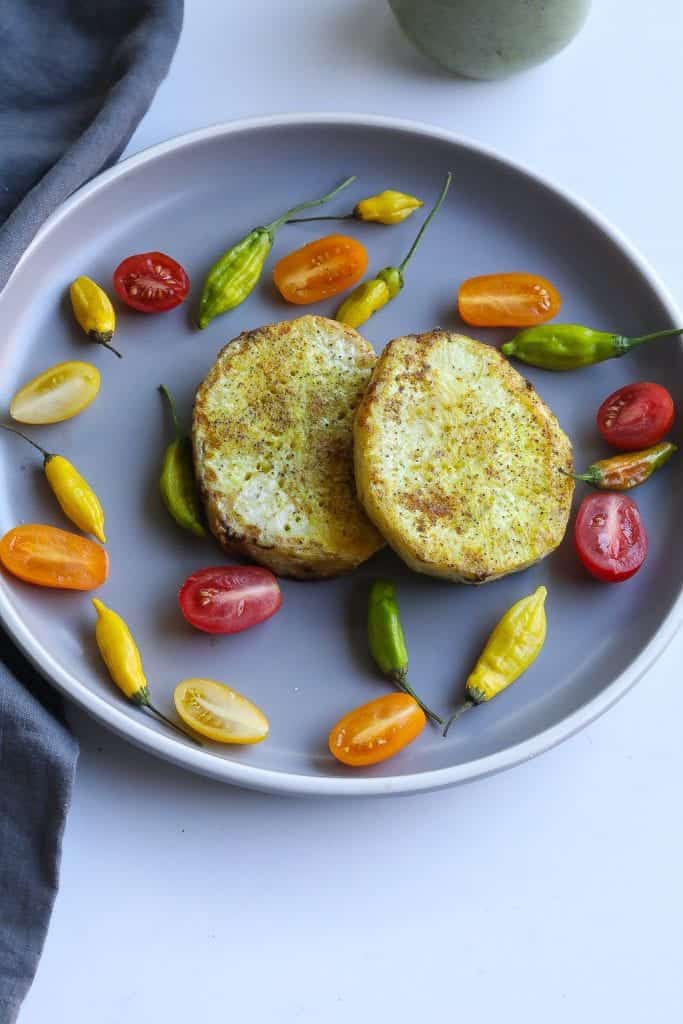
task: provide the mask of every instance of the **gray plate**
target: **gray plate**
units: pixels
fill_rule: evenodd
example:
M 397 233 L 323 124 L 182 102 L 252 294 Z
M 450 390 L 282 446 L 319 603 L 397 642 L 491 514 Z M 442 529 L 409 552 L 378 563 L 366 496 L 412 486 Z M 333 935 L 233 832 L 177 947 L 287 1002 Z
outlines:
M 376 118 L 326 115 L 274 118 L 212 128 L 160 145 L 113 168 L 80 191 L 54 215 L 28 250 L 0 300 L 3 409 L 19 385 L 58 360 L 85 358 L 99 366 L 104 379 L 97 402 L 71 422 L 32 430 L 41 443 L 72 458 L 98 492 L 106 508 L 111 574 L 100 596 L 127 618 L 140 644 L 154 701 L 171 715 L 174 685 L 185 676 L 201 675 L 225 681 L 253 698 L 271 719 L 270 739 L 254 748 L 192 747 L 125 703 L 103 672 L 93 638 L 94 615 L 88 595 L 43 591 L 1 576 L 0 611 L 9 631 L 56 685 L 103 722 L 142 746 L 186 766 L 232 783 L 284 792 L 342 794 L 405 792 L 451 784 L 510 766 L 571 734 L 614 702 L 645 670 L 670 639 L 681 617 L 681 463 L 676 460 L 636 494 L 652 541 L 646 567 L 629 583 L 609 587 L 589 580 L 577 562 L 570 535 L 556 555 L 526 572 L 478 589 L 413 576 L 392 554 L 382 553 L 351 577 L 322 584 L 283 582 L 284 607 L 273 620 L 240 636 L 215 638 L 192 631 L 179 614 L 175 594 L 188 572 L 223 561 L 217 547 L 180 532 L 160 504 L 157 475 L 170 428 L 155 387 L 162 381 L 174 390 L 186 422 L 196 387 L 225 341 L 245 329 L 297 314 L 276 295 L 268 271 L 253 297 L 200 334 L 189 322 L 205 273 L 216 257 L 251 227 L 266 222 L 295 202 L 324 192 L 349 173 L 360 180 L 333 208 L 345 212 L 358 197 L 394 186 L 432 201 L 448 168 L 454 172 L 454 187 L 409 271 L 405 291 L 363 331 L 378 349 L 395 335 L 441 327 L 462 330 L 455 308 L 458 283 L 473 274 L 526 269 L 548 275 L 565 297 L 561 319 L 634 333 L 665 327 L 682 318 L 650 270 L 615 231 L 577 201 L 493 154 L 437 129 Z M 335 763 L 325 749 L 328 729 L 345 711 L 387 690 L 368 658 L 363 625 L 368 581 L 381 573 L 396 580 L 411 659 L 411 679 L 430 703 L 444 710 L 454 705 L 487 633 L 509 605 L 541 583 L 548 585 L 548 642 L 534 666 L 496 701 L 465 716 L 446 740 L 430 728 L 400 756 L 376 768 L 353 772 Z M 116 342 L 126 355 L 123 361 L 85 342 L 70 314 L 66 285 L 83 272 L 109 287 L 113 269 L 127 254 L 156 248 L 183 262 L 194 284 L 190 304 L 152 318 L 119 307 Z M 593 421 L 598 404 L 615 387 L 642 378 L 666 383 L 683 409 L 683 354 L 677 341 L 666 341 L 616 361 L 570 375 L 527 373 L 574 441 L 578 466 L 605 453 Z M 40 460 L 18 439 L 0 440 L 0 529 L 35 520 L 68 528 L 41 475 Z M 373 270 L 401 259 L 420 220 L 415 217 L 397 228 L 354 224 L 351 231 L 367 244 Z M 274 259 L 335 226 L 287 226 L 277 237 Z M 484 340 L 497 343 L 501 332 L 479 331 Z M 331 316 L 334 301 L 315 308 Z

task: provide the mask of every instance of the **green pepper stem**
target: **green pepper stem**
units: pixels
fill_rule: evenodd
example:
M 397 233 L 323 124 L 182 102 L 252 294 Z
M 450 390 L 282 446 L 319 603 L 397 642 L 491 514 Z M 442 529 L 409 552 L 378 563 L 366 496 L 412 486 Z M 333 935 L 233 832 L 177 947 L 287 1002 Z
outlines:
M 471 700 L 464 700 L 450 717 L 447 722 L 443 732 L 443 736 L 446 737 L 453 723 L 465 712 L 475 706 L 476 702 Z
M 571 473 L 561 468 L 560 467 L 560 472 L 564 475 L 576 480 L 592 484 L 598 483 L 600 479 L 600 473 L 590 469 L 582 474 L 577 474 Z
M 413 698 L 420 707 L 427 717 L 437 725 L 443 725 L 443 719 L 420 699 L 407 681 L 405 672 L 401 671 L 396 671 L 391 674 L 392 680 L 400 690 Z
M 149 701 L 145 701 L 141 706 L 152 713 L 160 720 L 180 734 L 185 738 L 189 739 L 198 746 L 203 747 L 203 744 L 192 735 L 168 718 L 153 705 Z
M 635 337 L 626 338 L 630 347 L 646 342 L 660 338 L 673 336 L 683 334 L 683 328 L 677 329 L 669 329 Z
M 330 200 L 356 180 L 356 176 L 354 175 L 347 178 L 333 190 L 320 198 L 304 202 L 293 207 L 280 217 L 265 226 L 266 231 L 274 232 L 285 223 L 294 215 L 306 209 L 322 205 Z
M 355 215 L 353 213 L 349 214 L 336 216 L 337 215 L 331 215 L 288 219 L 286 223 L 290 224 L 299 223 L 305 223 L 321 221 L 342 221 L 355 219 Z
M 12 433 L 20 437 L 26 441 L 42 454 L 46 461 L 53 457 L 53 453 L 49 452 L 21 431 L 11 426 L 4 424 L 0 424 L 0 428 Z
M 180 425 L 174 400 L 170 392 L 165 385 L 159 385 L 158 389 L 165 398 L 169 406 L 176 436 L 176 440 L 181 440 L 183 436 Z
M 119 351 L 108 341 L 97 339 L 95 339 L 97 344 L 99 344 L 109 350 L 119 358 L 123 358 L 122 353 Z
M 402 276 L 418 247 L 427 228 L 432 220 L 438 212 L 446 197 L 452 180 L 452 173 L 448 172 L 445 179 L 440 195 L 422 225 L 412 245 L 403 261 L 397 268 Z

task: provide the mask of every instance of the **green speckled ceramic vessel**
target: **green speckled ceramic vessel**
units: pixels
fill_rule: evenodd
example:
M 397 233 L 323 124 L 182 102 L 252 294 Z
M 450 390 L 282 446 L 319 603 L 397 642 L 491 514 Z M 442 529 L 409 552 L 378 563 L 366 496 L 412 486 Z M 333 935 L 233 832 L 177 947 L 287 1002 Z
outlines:
M 404 33 L 424 53 L 452 72 L 471 78 L 492 79 L 508 76 L 545 61 L 563 49 L 579 32 L 589 12 L 591 0 L 389 0 L 390 5 Z

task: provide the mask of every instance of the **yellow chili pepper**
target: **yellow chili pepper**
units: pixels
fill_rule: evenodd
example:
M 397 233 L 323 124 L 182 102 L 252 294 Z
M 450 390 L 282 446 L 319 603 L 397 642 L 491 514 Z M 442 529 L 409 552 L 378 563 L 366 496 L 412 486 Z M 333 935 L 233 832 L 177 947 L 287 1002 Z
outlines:
M 126 697 L 138 706 L 151 712 L 169 726 L 185 737 L 200 745 L 198 741 L 165 716 L 152 704 L 139 650 L 128 626 L 121 616 L 98 599 L 91 599 L 98 615 L 95 634 L 99 651 L 112 679 Z
M 380 277 L 361 283 L 342 304 L 335 317 L 338 321 L 354 328 L 363 324 L 377 311 L 387 304 L 392 297 L 387 283 Z
M 423 206 L 423 201 L 413 196 L 394 190 L 386 190 L 378 194 L 368 197 L 358 202 L 354 210 L 354 216 L 360 220 L 378 222 L 387 225 L 397 224 L 408 218 L 415 210 Z
M 5 424 L 0 424 L 0 428 L 8 431 L 24 439 L 42 454 L 44 472 L 50 486 L 60 506 L 67 517 L 84 532 L 91 533 L 102 543 L 106 542 L 104 531 L 104 513 L 98 498 L 87 482 L 70 462 L 61 455 L 50 453 L 22 432 Z
M 96 282 L 85 276 L 80 276 L 70 285 L 70 296 L 73 312 L 78 323 L 91 340 L 107 348 L 121 359 L 121 353 L 110 344 L 115 330 L 116 322 L 115 312 L 109 297 Z
M 367 321 L 373 314 L 384 306 L 403 289 L 405 271 L 421 241 L 428 226 L 442 205 L 450 186 L 452 176 L 450 172 L 446 176 L 439 197 L 424 221 L 405 258 L 397 267 L 389 266 L 380 271 L 375 278 L 358 285 L 338 309 L 335 320 L 355 328 Z
M 456 710 L 449 720 L 444 731 L 445 737 L 451 725 L 462 713 L 478 704 L 489 701 L 516 680 L 534 661 L 542 649 L 546 635 L 546 620 L 544 604 L 547 594 L 546 588 L 540 585 L 534 593 L 515 603 L 497 624 L 490 636 L 466 684 L 467 698 Z

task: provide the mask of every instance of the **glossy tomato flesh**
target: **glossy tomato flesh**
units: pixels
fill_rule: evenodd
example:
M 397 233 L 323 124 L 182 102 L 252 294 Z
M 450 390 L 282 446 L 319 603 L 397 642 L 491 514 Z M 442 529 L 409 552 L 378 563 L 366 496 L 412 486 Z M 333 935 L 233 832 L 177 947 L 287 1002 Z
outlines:
M 648 539 L 637 504 L 629 497 L 621 493 L 603 492 L 589 495 L 584 499 L 579 509 L 575 524 L 575 542 L 579 557 L 586 568 L 595 578 L 607 582 L 618 582 L 626 580 L 636 573 L 645 560 L 648 548 Z
M 274 574 L 265 568 L 254 566 L 219 566 L 206 568 L 189 576 L 179 591 L 180 608 L 187 621 L 197 629 L 214 634 L 230 634 L 242 631 L 266 620 L 277 612 L 282 602 L 282 595 Z
M 123 260 L 115 270 L 113 282 L 118 295 L 126 304 L 137 310 L 147 313 L 155 313 L 169 310 L 177 306 L 186 298 L 190 284 L 189 279 L 183 267 L 169 256 L 160 252 L 149 252 L 133 255 Z
M 260 742 L 268 736 L 269 726 L 267 718 L 259 708 L 241 694 L 224 684 L 204 678 L 192 678 L 181 682 L 175 689 L 174 700 L 178 714 L 185 723 L 197 732 L 218 743 L 252 744 Z
M 331 730 L 328 741 L 330 751 L 335 758 L 344 764 L 355 767 L 376 764 L 393 756 L 414 740 L 425 726 L 426 716 L 413 697 L 403 693 L 391 693 L 376 699 L 349 712 Z
M 543 323 L 555 316 L 561 307 L 561 297 L 556 288 L 546 279 L 540 276 L 527 273 L 501 273 L 470 278 L 461 284 L 458 295 L 458 308 L 461 318 L 470 325 L 488 327 L 527 327 Z
M 104 549 L 85 537 L 47 525 L 37 524 L 28 524 L 13 528 L 0 539 L 0 562 L 10 573 L 27 582 L 44 587 L 91 591 L 105 582 L 108 574 L 108 556 Z
M 342 235 L 330 235 L 314 241 L 287 255 L 276 264 L 273 274 L 275 285 L 288 302 L 302 305 L 317 302 L 340 293 L 358 282 L 365 272 L 368 262 L 367 252 L 362 244 L 353 238 Z
M 668 433 L 674 423 L 674 404 L 670 393 L 662 386 L 653 382 L 639 382 L 622 387 L 608 396 L 601 405 L 597 414 L 597 424 L 601 434 L 610 445 L 622 450 L 638 450 L 655 445 Z

